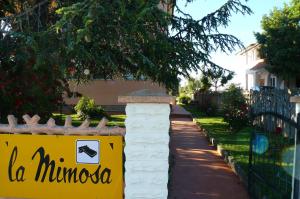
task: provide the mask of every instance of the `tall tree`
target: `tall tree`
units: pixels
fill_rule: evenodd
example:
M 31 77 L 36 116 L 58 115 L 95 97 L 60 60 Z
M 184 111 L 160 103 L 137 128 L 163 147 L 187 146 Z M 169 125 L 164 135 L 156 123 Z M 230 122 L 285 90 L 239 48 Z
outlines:
M 48 34 L 48 28 L 57 21 L 55 11 L 58 6 L 55 1 L 37 0 L 24 1 L 12 0 L 4 0 L 0 2 L 0 58 L 0 102 L 2 105 L 0 108 L 0 119 L 5 121 L 7 114 L 14 114 L 19 117 L 26 113 L 29 114 L 38 114 L 44 116 L 49 116 L 53 111 L 57 111 L 62 101 L 62 96 L 63 92 L 68 91 L 68 86 L 63 72 L 57 63 L 55 55 L 59 54 L 56 43 L 59 42 L 54 34 Z
M 190 97 L 192 97 L 195 93 L 195 92 L 199 91 L 202 87 L 202 84 L 200 80 L 196 78 L 190 77 L 188 80 L 186 85 L 182 87 L 181 86 L 179 92 L 182 93 L 183 93 L 189 96 Z
M 45 0 L 36 0 L 26 1 L 27 5 L 15 0 L 5 0 L 0 3 L 1 26 L 0 41 L 0 53 L 11 47 L 11 52 L 2 54 L 0 64 L 4 71 L 13 69 L 17 65 L 21 70 L 46 71 L 50 75 L 52 70 L 58 75 L 48 76 L 61 82 L 71 77 L 81 81 L 96 75 L 105 78 L 112 78 L 129 74 L 138 79 L 142 77 L 164 84 L 168 89 L 177 89 L 180 75 L 187 77 L 191 71 L 201 69 L 199 65 L 204 65 L 210 68 L 216 68 L 227 71 L 210 60 L 210 53 L 218 50 L 230 52 L 243 44 L 234 36 L 220 33 L 218 28 L 229 26 L 230 16 L 234 13 L 250 14 L 251 10 L 239 0 L 229 0 L 217 10 L 208 14 L 200 20 L 193 19 L 191 15 L 182 11 L 176 4 L 175 0 L 133 0 L 129 1 L 123 0 Z M 167 3 L 174 6 L 175 16 L 159 8 L 159 3 Z M 85 69 L 90 69 L 90 75 L 84 74 Z M 19 53 L 15 53 L 17 49 L 22 49 Z M 8 24 L 8 29 L 1 28 Z M 7 94 L 2 92 L 3 98 Z M 56 88 L 62 88 L 58 84 Z M 10 40 L 16 41 L 11 44 Z M 5 62 L 6 68 L 2 67 Z
M 256 33 L 257 42 L 261 44 L 261 52 L 262 56 L 266 58 L 267 62 L 269 62 L 269 67 L 266 68 L 271 72 L 281 77 L 286 80 L 300 76 L 300 65 L 299 67 L 300 59 L 300 0 L 292 0 L 290 4 L 286 4 L 283 9 L 279 9 L 275 8 L 271 11 L 269 15 L 265 15 L 262 20 L 261 25 L 262 23 L 263 33 Z
M 202 67 L 203 75 L 201 79 L 202 84 L 205 85 L 204 88 L 207 87 L 213 86 L 214 87 L 214 91 L 217 91 L 219 87 L 221 87 L 225 85 L 233 78 L 234 74 L 234 72 L 230 71 L 229 72 L 221 69 L 220 68 L 216 68 Z
M 219 33 L 220 26 L 227 27 L 232 13 L 250 14 L 252 11 L 238 0 L 229 0 L 217 10 L 198 20 L 193 19 L 191 15 L 185 13 L 175 4 L 175 12 L 178 15 L 171 15 L 162 10 L 157 5 L 162 1 L 158 0 L 143 1 L 143 0 L 125 1 L 121 0 L 109 1 L 94 0 L 92 1 L 81 1 L 71 6 L 62 8 L 57 11 L 62 16 L 55 26 L 64 44 L 68 49 L 67 56 L 70 60 L 75 60 L 75 65 L 78 71 L 82 71 L 84 67 L 88 67 L 92 71 L 104 77 L 112 77 L 118 74 L 124 74 L 128 73 L 132 74 L 137 78 L 142 76 L 164 84 L 169 88 L 178 87 L 178 75 L 187 76 L 193 70 L 199 70 L 201 65 L 205 65 L 212 68 L 222 68 L 210 60 L 210 53 L 219 50 L 226 52 L 231 52 L 236 47 L 240 47 L 241 43 L 235 36 Z M 175 3 L 173 0 L 168 2 Z

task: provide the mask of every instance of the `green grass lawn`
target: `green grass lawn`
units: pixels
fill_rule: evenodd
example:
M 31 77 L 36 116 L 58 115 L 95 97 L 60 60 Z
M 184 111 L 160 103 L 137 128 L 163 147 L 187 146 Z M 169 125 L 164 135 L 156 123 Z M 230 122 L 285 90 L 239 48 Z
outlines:
M 185 109 L 192 113 L 194 120 L 202 127 L 208 131 L 209 136 L 215 138 L 217 143 L 220 145 L 232 155 L 236 161 L 242 168 L 246 173 L 248 169 L 249 153 L 249 147 L 250 139 L 252 128 L 246 127 L 240 131 L 233 133 L 229 131 L 229 127 L 227 123 L 222 120 L 224 119 L 220 116 L 207 116 L 195 107 L 184 105 L 182 105 Z
M 256 194 L 265 195 L 272 199 L 283 198 L 288 198 L 291 192 L 291 187 L 292 177 L 285 171 L 293 169 L 292 168 L 288 159 L 286 163 L 279 157 L 274 157 L 274 146 L 278 146 L 283 143 L 289 146 L 289 141 L 285 138 L 281 138 L 278 136 L 270 136 L 268 139 L 270 145 L 268 151 L 262 154 L 258 154 L 254 153 L 253 156 L 255 164 L 253 168 L 264 179 L 254 178 L 257 180 L 253 183 L 259 183 L 255 186 Z M 223 121 L 222 116 L 207 116 L 194 106 L 181 105 L 187 110 L 192 113 L 194 120 L 202 127 L 208 131 L 209 136 L 215 138 L 217 143 L 220 145 L 232 155 L 236 162 L 243 170 L 243 175 L 247 176 L 248 173 L 249 151 L 251 133 L 254 129 L 250 127 L 246 127 L 239 131 L 234 133 L 229 131 L 229 127 L 227 123 Z M 280 194 L 273 190 L 281 190 Z
M 108 122 L 107 126 L 116 126 L 125 127 L 125 121 L 126 115 L 112 115 L 108 117 L 109 122 Z M 65 118 L 68 116 L 65 114 L 53 113 L 53 118 L 56 120 L 57 124 L 62 125 L 64 124 Z M 70 115 L 72 118 L 72 125 L 74 126 L 78 126 L 84 121 L 78 117 L 77 114 L 72 114 Z M 93 127 L 97 126 L 101 118 L 99 119 L 92 119 L 90 120 L 91 122 L 90 126 Z

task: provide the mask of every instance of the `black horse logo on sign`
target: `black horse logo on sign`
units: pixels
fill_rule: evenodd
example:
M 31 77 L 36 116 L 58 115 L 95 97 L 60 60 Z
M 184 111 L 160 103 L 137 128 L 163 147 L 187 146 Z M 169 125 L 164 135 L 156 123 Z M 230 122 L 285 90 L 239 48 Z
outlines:
M 97 155 L 97 151 L 94 150 L 90 148 L 86 145 L 84 146 L 82 146 L 77 149 L 79 149 L 79 153 L 84 153 L 88 155 L 88 156 L 92 158 Z

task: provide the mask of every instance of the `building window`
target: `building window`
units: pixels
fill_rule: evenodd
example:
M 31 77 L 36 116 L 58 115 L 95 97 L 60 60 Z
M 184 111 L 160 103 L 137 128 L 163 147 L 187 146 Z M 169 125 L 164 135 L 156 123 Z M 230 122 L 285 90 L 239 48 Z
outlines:
M 276 77 L 271 77 L 270 80 L 270 86 L 275 87 L 276 87 Z

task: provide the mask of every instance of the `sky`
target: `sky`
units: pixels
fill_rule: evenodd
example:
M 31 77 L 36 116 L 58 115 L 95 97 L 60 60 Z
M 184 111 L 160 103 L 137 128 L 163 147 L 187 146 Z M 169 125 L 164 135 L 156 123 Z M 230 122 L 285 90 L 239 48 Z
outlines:
M 244 46 L 247 46 L 257 41 L 254 36 L 254 32 L 261 32 L 261 20 L 264 15 L 269 14 L 274 7 L 281 8 L 284 6 L 284 3 L 289 3 L 289 0 L 249 0 L 246 2 L 243 0 L 240 1 L 252 9 L 253 13 L 252 15 L 233 14 L 230 20 L 229 26 L 225 29 L 221 27 L 221 32 L 234 35 L 243 42 Z M 238 49 L 230 55 L 223 53 L 215 53 L 211 55 L 213 61 L 223 67 L 231 70 L 235 72 L 236 74 L 234 78 L 231 82 L 234 83 L 239 84 L 244 88 L 245 82 L 245 73 L 247 68 L 241 66 L 243 61 L 241 57 L 235 54 L 241 50 Z M 186 0 L 177 0 L 177 5 L 183 10 L 191 15 L 195 19 L 200 19 L 207 14 L 217 9 L 224 4 L 227 0 L 195 0 L 191 3 L 186 6 L 185 5 Z M 194 77 L 199 77 L 199 75 L 194 72 L 191 75 Z M 182 81 L 182 85 L 186 83 L 186 81 Z

